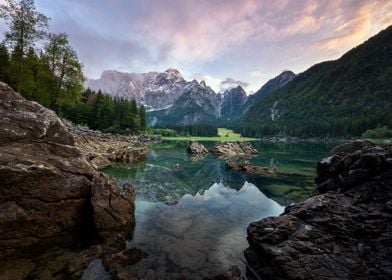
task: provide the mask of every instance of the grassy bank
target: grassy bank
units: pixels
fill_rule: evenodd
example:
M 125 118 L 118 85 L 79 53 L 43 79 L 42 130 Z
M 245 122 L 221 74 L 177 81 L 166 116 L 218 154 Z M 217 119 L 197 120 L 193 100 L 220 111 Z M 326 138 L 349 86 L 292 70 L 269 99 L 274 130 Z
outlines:
M 220 142 L 231 141 L 253 141 L 258 140 L 255 138 L 243 137 L 239 134 L 234 132 L 231 130 L 224 128 L 218 128 L 218 136 L 213 137 L 193 136 L 189 136 L 167 137 L 163 137 L 163 140 L 167 140 L 188 141 L 212 141 L 217 142 L 222 141 Z

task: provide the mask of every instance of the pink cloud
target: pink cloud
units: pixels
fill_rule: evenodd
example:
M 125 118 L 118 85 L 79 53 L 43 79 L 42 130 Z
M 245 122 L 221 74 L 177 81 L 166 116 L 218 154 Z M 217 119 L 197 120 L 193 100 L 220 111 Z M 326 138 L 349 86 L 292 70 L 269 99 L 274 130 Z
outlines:
M 371 1 L 363 4 L 358 7 L 353 17 L 345 21 L 342 20 L 341 23 L 334 28 L 332 33 L 336 35 L 318 41 L 314 46 L 317 49 L 322 50 L 326 50 L 341 54 L 356 45 L 360 43 L 370 36 L 382 29 L 387 27 L 392 24 L 392 1 Z
M 367 36 L 376 18 L 380 24 L 387 14 L 391 15 L 386 9 L 392 2 L 387 0 L 375 1 L 350 1 L 306 0 L 290 1 L 286 0 L 272 1 L 241 0 L 223 1 L 212 0 L 206 1 L 198 1 L 194 0 L 186 1 L 172 0 L 174 1 L 155 1 L 153 5 L 149 7 L 137 21 L 138 30 L 149 44 L 167 46 L 169 59 L 173 59 L 181 61 L 191 61 L 196 59 L 206 61 L 213 60 L 231 49 L 252 40 L 257 43 L 282 42 L 287 38 L 299 35 L 311 35 L 320 31 L 326 34 L 338 32 L 339 36 L 319 40 L 317 47 L 329 50 L 337 48 L 341 45 L 350 46 L 357 44 Z M 352 9 L 359 5 L 361 7 L 351 19 Z M 382 17 L 375 17 L 380 13 L 384 13 Z M 344 29 L 341 33 L 339 29 Z

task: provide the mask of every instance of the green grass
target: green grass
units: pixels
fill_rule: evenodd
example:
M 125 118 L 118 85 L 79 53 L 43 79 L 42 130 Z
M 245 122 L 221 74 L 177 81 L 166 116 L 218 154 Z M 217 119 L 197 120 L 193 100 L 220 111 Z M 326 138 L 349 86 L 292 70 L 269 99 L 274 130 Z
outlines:
M 230 138 L 241 138 L 241 134 L 237 133 L 236 133 L 232 130 L 224 128 L 218 128 L 218 135 L 219 137 Z
M 193 136 L 165 137 L 163 137 L 163 140 L 167 140 L 188 141 L 212 141 L 216 142 L 221 141 L 221 142 L 230 141 L 253 141 L 258 140 L 255 138 L 243 137 L 242 138 L 240 134 L 236 133 L 231 130 L 224 128 L 218 128 L 218 136 L 213 137 Z

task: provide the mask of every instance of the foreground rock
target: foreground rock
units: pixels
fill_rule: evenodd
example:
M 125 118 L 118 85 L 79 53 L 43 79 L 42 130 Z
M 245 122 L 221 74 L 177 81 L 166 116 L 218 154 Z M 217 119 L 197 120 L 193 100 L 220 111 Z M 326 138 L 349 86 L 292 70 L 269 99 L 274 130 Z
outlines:
M 205 147 L 205 146 L 200 143 L 196 141 L 191 141 L 188 147 L 187 148 L 187 152 L 188 154 L 196 156 L 200 155 L 204 155 L 208 154 L 208 150 Z
M 253 147 L 250 142 L 238 141 L 231 141 L 233 142 L 229 142 L 217 143 L 214 147 L 214 148 L 210 150 L 211 153 L 217 156 L 240 156 L 253 155 L 258 154 L 258 151 L 254 148 Z
M 392 273 L 392 147 L 380 148 L 369 142 L 362 141 L 343 145 L 334 149 L 330 157 L 318 163 L 315 194 L 304 202 L 287 208 L 280 217 L 270 217 L 251 224 L 248 228 L 248 239 L 250 246 L 244 253 L 250 267 L 263 279 L 391 279 Z
M 35 256 L 51 248 L 77 244 L 82 240 L 94 240 L 95 236 L 106 239 L 114 232 L 119 232 L 124 236 L 129 235 L 134 227 L 134 190 L 128 185 L 120 189 L 113 180 L 95 170 L 82 156 L 80 152 L 74 145 L 74 139 L 54 112 L 34 102 L 28 101 L 15 92 L 4 83 L 0 83 L 0 245 L 0 272 L 3 261 L 13 258 Z
M 134 136 L 116 135 L 73 126 L 70 122 L 66 122 L 68 130 L 71 132 L 75 140 L 75 146 L 80 150 L 82 154 L 97 170 L 108 166 L 116 162 L 121 163 L 133 163 L 144 159 L 148 149 L 143 144 L 149 139 L 142 135 L 138 137 Z M 156 137 L 150 138 L 156 140 Z
M 228 161 L 225 163 L 226 169 L 241 172 L 248 174 L 260 175 L 267 174 L 269 175 L 274 174 L 278 174 L 278 172 L 277 168 L 271 167 L 265 167 L 254 165 L 250 163 L 247 161 L 242 161 L 238 162 L 234 161 Z

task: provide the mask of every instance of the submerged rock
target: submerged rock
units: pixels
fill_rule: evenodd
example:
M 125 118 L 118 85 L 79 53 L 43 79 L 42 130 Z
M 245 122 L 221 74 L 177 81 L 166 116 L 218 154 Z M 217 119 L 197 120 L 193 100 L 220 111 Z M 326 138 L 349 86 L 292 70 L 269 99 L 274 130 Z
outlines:
M 267 174 L 278 174 L 278 172 L 277 168 L 273 167 L 265 167 L 254 165 L 250 163 L 247 161 L 238 162 L 234 161 L 228 161 L 225 163 L 226 169 L 227 169 L 241 172 L 249 174 L 254 174 L 258 175 Z
M 191 141 L 187 149 L 188 154 L 193 155 L 204 155 L 208 154 L 208 150 L 205 147 L 205 146 L 200 143 L 196 141 Z
M 237 267 L 239 266 L 232 266 L 229 270 L 221 274 L 211 278 L 206 278 L 203 280 L 245 280 L 245 278 L 241 276 L 241 270 Z
M 238 141 L 231 141 L 233 142 L 229 142 L 217 143 L 214 147 L 214 148 L 210 150 L 211 153 L 217 156 L 240 156 L 253 155 L 258 154 L 258 151 L 254 148 L 253 147 L 250 142 Z
M 0 83 L 0 251 L 0 259 L 35 256 L 53 247 L 74 245 L 83 240 L 92 240 L 99 235 L 105 239 L 112 233 L 119 231 L 123 234 L 130 234 L 134 225 L 134 192 L 132 187 L 128 185 L 118 189 L 115 181 L 97 171 L 85 160 L 80 152 L 74 145 L 74 139 L 54 112 L 34 102 L 26 100 L 4 83 Z
M 282 215 L 278 217 L 271 217 L 250 224 L 248 228 L 248 239 L 250 247 L 244 252 L 249 265 L 262 279 L 388 279 L 392 277 L 392 245 L 392 147 L 379 147 L 369 142 L 355 142 L 334 148 L 331 157 L 319 161 L 317 170 L 318 174 L 316 179 L 317 185 L 314 195 L 305 201 L 296 205 L 287 207 Z M 249 270 L 249 277 L 253 274 Z

